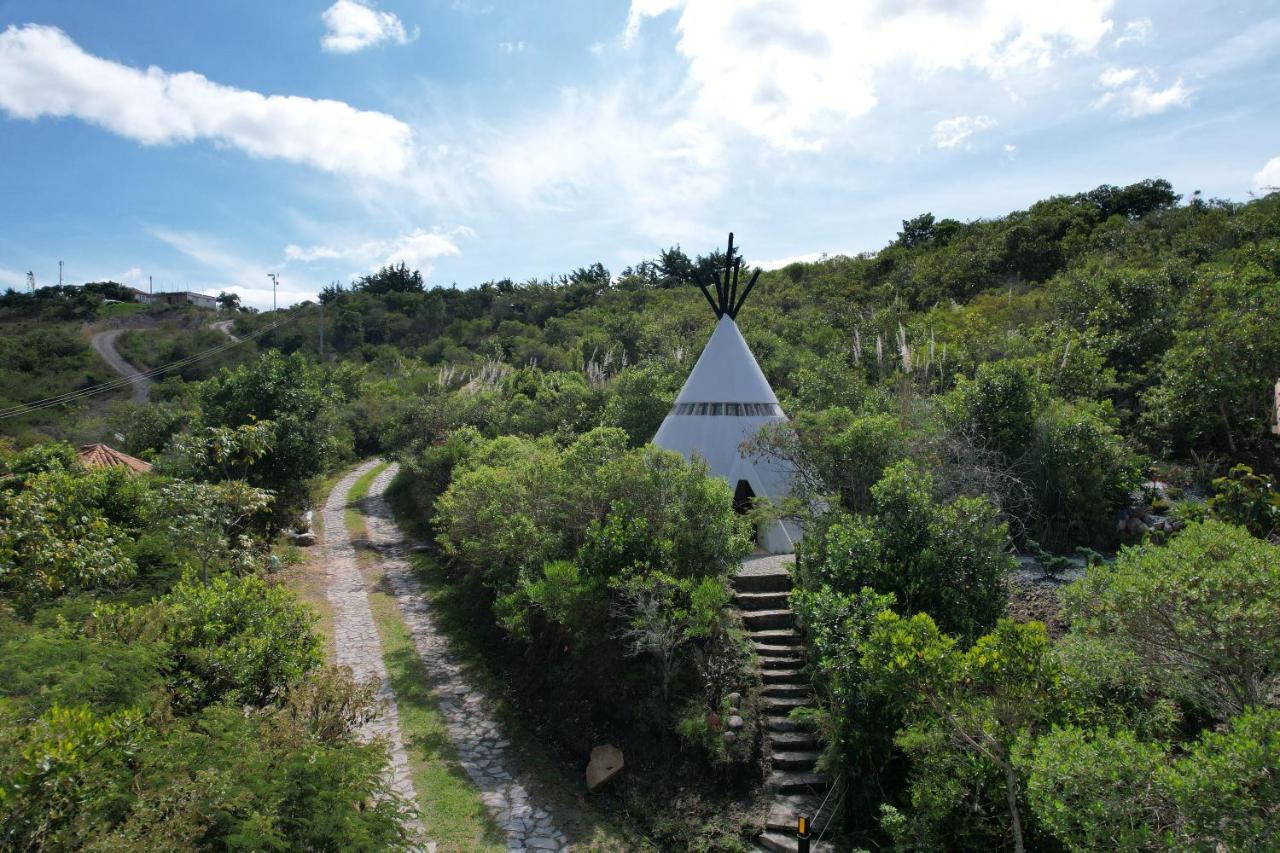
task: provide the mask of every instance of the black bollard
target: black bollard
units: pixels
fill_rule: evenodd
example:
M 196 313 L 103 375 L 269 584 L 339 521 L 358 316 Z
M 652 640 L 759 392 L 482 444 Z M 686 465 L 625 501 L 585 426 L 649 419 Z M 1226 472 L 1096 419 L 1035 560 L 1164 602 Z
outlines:
M 799 815 L 798 820 L 797 831 L 798 853 L 810 853 L 810 840 L 809 819 L 803 815 Z

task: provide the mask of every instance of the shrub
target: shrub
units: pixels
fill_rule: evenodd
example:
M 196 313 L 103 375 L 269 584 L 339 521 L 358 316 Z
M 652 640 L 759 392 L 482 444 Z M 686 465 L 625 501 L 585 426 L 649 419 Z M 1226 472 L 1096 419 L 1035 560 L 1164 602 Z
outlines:
M 1067 606 L 1080 631 L 1105 638 L 1133 655 L 1172 692 L 1223 720 L 1267 699 L 1280 683 L 1280 640 L 1276 614 L 1280 612 L 1280 547 L 1253 538 L 1244 529 L 1213 521 L 1193 523 L 1163 546 L 1148 544 L 1122 550 L 1114 563 L 1092 566 L 1083 580 L 1068 590 Z
M 311 630 L 316 618 L 310 610 L 297 602 L 285 587 L 270 585 L 256 575 L 237 578 L 223 573 L 203 584 L 189 576 L 153 604 L 136 608 L 105 606 L 95 613 L 96 635 L 125 642 L 149 640 L 163 642 L 166 652 L 166 679 L 176 707 L 183 710 L 200 708 L 224 699 L 245 705 L 263 706 L 276 699 L 288 685 L 319 665 L 323 657 L 321 639 Z
M 798 571 L 803 585 L 812 590 L 825 585 L 849 595 L 865 587 L 895 596 L 896 606 L 902 613 L 927 612 L 946 630 L 971 639 L 989 629 L 1005 608 L 1004 578 L 1013 566 L 1013 560 L 1003 550 L 1007 528 L 997 520 L 996 510 L 983 498 L 960 498 L 943 507 L 932 500 L 932 477 L 906 460 L 891 466 L 872 490 L 872 514 L 868 516 L 839 516 L 810 536 L 802 546 Z
M 1280 530 L 1280 495 L 1270 477 L 1256 474 L 1247 465 L 1236 465 L 1231 468 L 1227 476 L 1215 479 L 1212 483 L 1214 494 L 1208 501 L 1209 508 L 1217 518 L 1227 523 L 1244 527 L 1257 537 L 1265 539 Z

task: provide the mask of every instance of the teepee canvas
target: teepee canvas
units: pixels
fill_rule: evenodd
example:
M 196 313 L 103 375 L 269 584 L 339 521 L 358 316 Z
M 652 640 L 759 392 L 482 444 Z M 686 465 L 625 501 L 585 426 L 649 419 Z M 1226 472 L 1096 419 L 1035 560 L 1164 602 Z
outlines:
M 716 328 L 653 440 L 656 446 L 675 451 L 691 459 L 696 455 L 705 460 L 712 475 L 726 479 L 734 489 L 736 506 L 743 507 L 755 496 L 778 502 L 789 493 L 790 475 L 781 460 L 744 453 L 741 444 L 757 435 L 763 426 L 788 421 L 779 403 L 736 324 L 735 317 L 759 276 L 758 269 L 742 292 L 738 290 L 741 261 L 735 260 L 731 233 L 724 275 L 717 277 L 715 296 L 704 286 L 703 291 L 719 318 Z M 801 531 L 787 522 L 771 522 L 758 532 L 758 544 L 771 553 L 792 553 Z

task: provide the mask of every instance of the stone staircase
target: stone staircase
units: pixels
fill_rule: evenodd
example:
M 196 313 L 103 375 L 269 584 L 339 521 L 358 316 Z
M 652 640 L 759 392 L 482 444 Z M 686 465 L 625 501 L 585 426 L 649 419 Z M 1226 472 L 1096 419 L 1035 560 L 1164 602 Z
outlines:
M 790 555 L 747 558 L 734 580 L 734 602 L 740 610 L 761 667 L 763 684 L 762 705 L 771 770 L 766 786 L 775 794 L 766 821 L 766 829 L 757 840 L 763 850 L 791 853 L 799 849 L 795 837 L 798 815 L 809 816 L 814 837 L 823 829 L 831 814 L 816 814 L 830 785 L 826 777 L 814 769 L 821 748 L 816 735 L 803 724 L 787 717 L 793 709 L 814 705 L 813 691 L 804 672 L 804 649 L 787 598 L 792 585 L 790 569 L 794 561 Z M 829 850 L 828 844 L 812 845 L 812 851 Z

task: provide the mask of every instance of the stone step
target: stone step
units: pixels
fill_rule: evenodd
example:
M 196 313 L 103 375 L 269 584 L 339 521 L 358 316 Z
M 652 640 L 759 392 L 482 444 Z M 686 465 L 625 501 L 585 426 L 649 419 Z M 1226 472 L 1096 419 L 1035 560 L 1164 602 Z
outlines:
M 794 615 L 790 609 L 774 609 L 749 612 L 744 612 L 742 616 L 744 624 L 750 629 L 761 630 L 790 628 L 794 623 Z
M 787 733 L 798 732 L 810 732 L 812 728 L 810 723 L 789 718 L 785 712 L 766 717 L 766 726 L 770 733 L 783 732 Z
M 809 820 L 811 834 L 821 834 L 831 816 L 834 803 L 828 799 L 822 814 L 816 814 L 819 807 L 823 805 L 823 801 L 813 796 L 779 796 L 771 805 L 765 824 L 766 830 L 794 836 L 798 826 L 798 817 L 804 814 Z
M 808 683 L 803 671 L 798 669 L 776 669 L 762 666 L 762 679 L 765 684 L 781 684 Z
M 734 577 L 732 582 L 735 589 L 740 592 L 786 592 L 792 588 L 792 582 L 790 574 L 786 572 L 775 572 L 766 574 L 741 574 Z
M 785 609 L 789 607 L 789 593 L 780 592 L 764 592 L 738 593 L 733 596 L 733 601 L 738 608 L 745 612 L 773 609 Z
M 801 771 L 808 771 L 813 770 L 819 757 L 819 752 L 804 750 L 787 750 L 771 752 L 771 761 L 775 770 Z
M 762 695 L 767 698 L 798 698 L 807 699 L 813 696 L 812 688 L 806 683 L 777 684 L 766 684 L 762 691 Z
M 806 707 L 812 704 L 812 696 L 792 697 L 764 696 L 761 703 L 766 713 L 772 716 L 787 716 L 794 708 Z
M 772 853 L 798 853 L 799 843 L 792 830 L 791 835 L 784 832 L 767 831 L 758 836 L 757 840 L 763 849 Z
M 801 644 L 801 637 L 793 628 L 764 628 L 750 631 L 750 636 L 754 644 L 772 646 L 796 646 Z
M 774 771 L 766 782 L 767 787 L 781 793 L 817 793 L 825 790 L 829 786 L 825 775 L 811 772 Z
M 819 750 L 820 742 L 815 732 L 804 730 L 797 731 L 769 731 L 768 736 L 770 747 L 776 750 Z
M 790 656 L 758 656 L 758 660 L 763 671 L 778 670 L 786 670 L 799 669 L 803 664 L 803 659 L 797 654 Z

